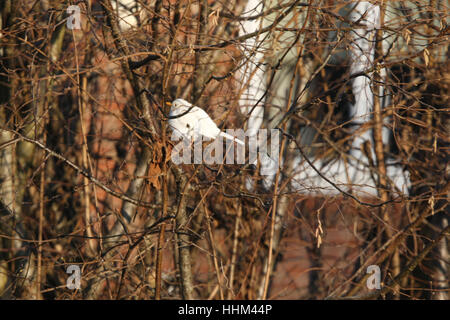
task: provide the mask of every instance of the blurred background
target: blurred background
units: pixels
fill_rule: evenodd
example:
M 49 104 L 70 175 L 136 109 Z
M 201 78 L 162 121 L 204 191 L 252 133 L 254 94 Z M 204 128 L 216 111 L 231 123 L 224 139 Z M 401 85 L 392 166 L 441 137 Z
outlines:
M 275 0 L 183 1 L 149 0 L 61 1 L 5 0 L 0 3 L 0 299 L 445 299 L 449 298 L 448 212 L 449 180 L 449 9 L 447 0 L 407 1 Z M 169 159 L 174 145 L 167 123 L 170 101 L 180 97 L 204 109 L 220 128 L 245 129 L 249 138 L 261 129 L 280 129 L 279 164 L 271 175 L 260 174 L 265 165 L 259 161 L 255 169 L 240 165 L 175 164 Z M 369 265 L 379 266 L 381 290 L 371 290 L 367 285 Z M 80 289 L 68 289 L 69 265 L 80 267 Z

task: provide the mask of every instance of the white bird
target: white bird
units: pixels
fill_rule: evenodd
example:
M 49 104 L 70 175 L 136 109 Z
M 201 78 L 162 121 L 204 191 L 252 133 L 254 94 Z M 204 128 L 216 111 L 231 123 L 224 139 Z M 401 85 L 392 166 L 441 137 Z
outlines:
M 220 136 L 232 141 L 234 141 L 244 146 L 244 142 L 220 130 L 214 122 L 204 110 L 196 106 L 183 99 L 176 99 L 171 104 L 171 110 L 170 110 L 168 123 L 176 136 L 182 136 L 186 138 L 193 139 L 194 141 L 200 139 L 202 136 L 211 139 L 215 139 Z

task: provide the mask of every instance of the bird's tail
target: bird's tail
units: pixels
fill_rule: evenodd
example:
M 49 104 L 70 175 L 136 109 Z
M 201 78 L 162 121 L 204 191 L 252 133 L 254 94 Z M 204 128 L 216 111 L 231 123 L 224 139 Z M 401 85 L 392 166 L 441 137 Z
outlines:
M 221 132 L 220 135 L 225 138 L 229 140 L 234 141 L 242 145 L 245 145 L 245 143 L 239 139 L 236 138 L 232 136 L 231 135 L 224 132 Z

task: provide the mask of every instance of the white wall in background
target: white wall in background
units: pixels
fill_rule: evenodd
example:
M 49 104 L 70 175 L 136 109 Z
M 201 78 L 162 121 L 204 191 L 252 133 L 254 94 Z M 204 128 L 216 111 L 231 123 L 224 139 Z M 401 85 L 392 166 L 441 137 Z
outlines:
M 133 0 L 111 0 L 112 6 L 116 14 L 118 14 L 119 22 L 119 26 L 122 31 L 128 30 L 137 26 L 138 21 L 135 15 L 136 12 L 139 7 L 137 1 Z
M 256 36 L 246 40 L 242 44 L 241 49 L 245 57 L 248 61 L 241 69 L 242 75 L 241 82 L 243 90 L 240 96 L 239 104 L 241 108 L 241 112 L 249 116 L 247 123 L 247 131 L 249 135 L 256 135 L 258 130 L 261 126 L 264 114 L 264 104 L 265 100 L 263 98 L 266 87 L 265 77 L 266 73 L 266 67 L 262 64 L 264 56 L 261 49 L 260 36 Z M 249 17 L 262 13 L 264 5 L 260 0 L 249 0 L 240 17 Z M 240 36 L 258 31 L 261 27 L 261 19 L 243 21 L 240 27 Z
M 319 160 L 313 160 L 316 168 L 331 181 L 347 191 L 351 188 L 356 193 L 367 196 L 377 196 L 377 189 L 369 166 L 369 162 L 366 156 L 361 150 L 361 144 L 367 140 L 371 141 L 373 146 L 372 130 L 370 129 L 358 134 L 353 141 L 349 159 L 346 164 L 343 160 L 332 161 L 326 164 Z M 376 29 L 380 27 L 380 7 L 369 2 L 357 2 L 350 16 L 352 21 L 357 21 L 366 28 L 357 28 L 351 31 L 350 56 L 351 60 L 350 73 L 355 74 L 370 70 L 373 66 L 375 51 L 375 39 Z M 351 106 L 350 114 L 353 118 L 354 130 L 356 130 L 368 122 L 373 118 L 373 109 L 374 97 L 372 91 L 373 72 L 369 72 L 364 76 L 360 76 L 353 79 L 352 88 L 355 99 L 355 104 Z M 340 192 L 324 179 L 306 162 L 298 158 L 294 167 L 298 170 L 292 182 L 293 189 L 300 191 L 327 194 L 336 194 Z M 402 167 L 389 164 L 387 159 L 387 175 L 394 192 L 407 194 L 410 184 L 408 172 L 404 172 Z M 383 142 L 388 144 L 389 129 L 383 128 Z M 384 68 L 381 72 L 382 79 L 387 75 Z M 384 92 L 384 88 L 380 88 L 380 95 Z M 372 149 L 372 159 L 376 158 Z M 382 104 L 386 105 L 386 99 L 384 99 Z

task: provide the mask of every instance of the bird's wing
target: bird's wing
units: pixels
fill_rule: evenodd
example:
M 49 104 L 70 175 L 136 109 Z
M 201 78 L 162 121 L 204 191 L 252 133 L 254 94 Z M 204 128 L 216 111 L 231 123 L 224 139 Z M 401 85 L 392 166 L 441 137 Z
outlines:
M 220 134 L 220 130 L 215 123 L 204 110 L 196 106 L 180 106 L 171 110 L 169 115 L 171 117 L 183 114 L 190 109 L 188 113 L 180 117 L 169 120 L 169 124 L 173 129 L 178 131 L 185 136 L 187 136 L 196 140 L 202 136 L 206 137 L 210 139 L 215 139 Z
M 211 139 L 215 139 L 219 134 L 220 130 L 215 123 L 203 109 L 196 107 L 195 106 L 192 110 L 194 115 L 197 120 L 198 129 L 198 133 L 206 137 Z

